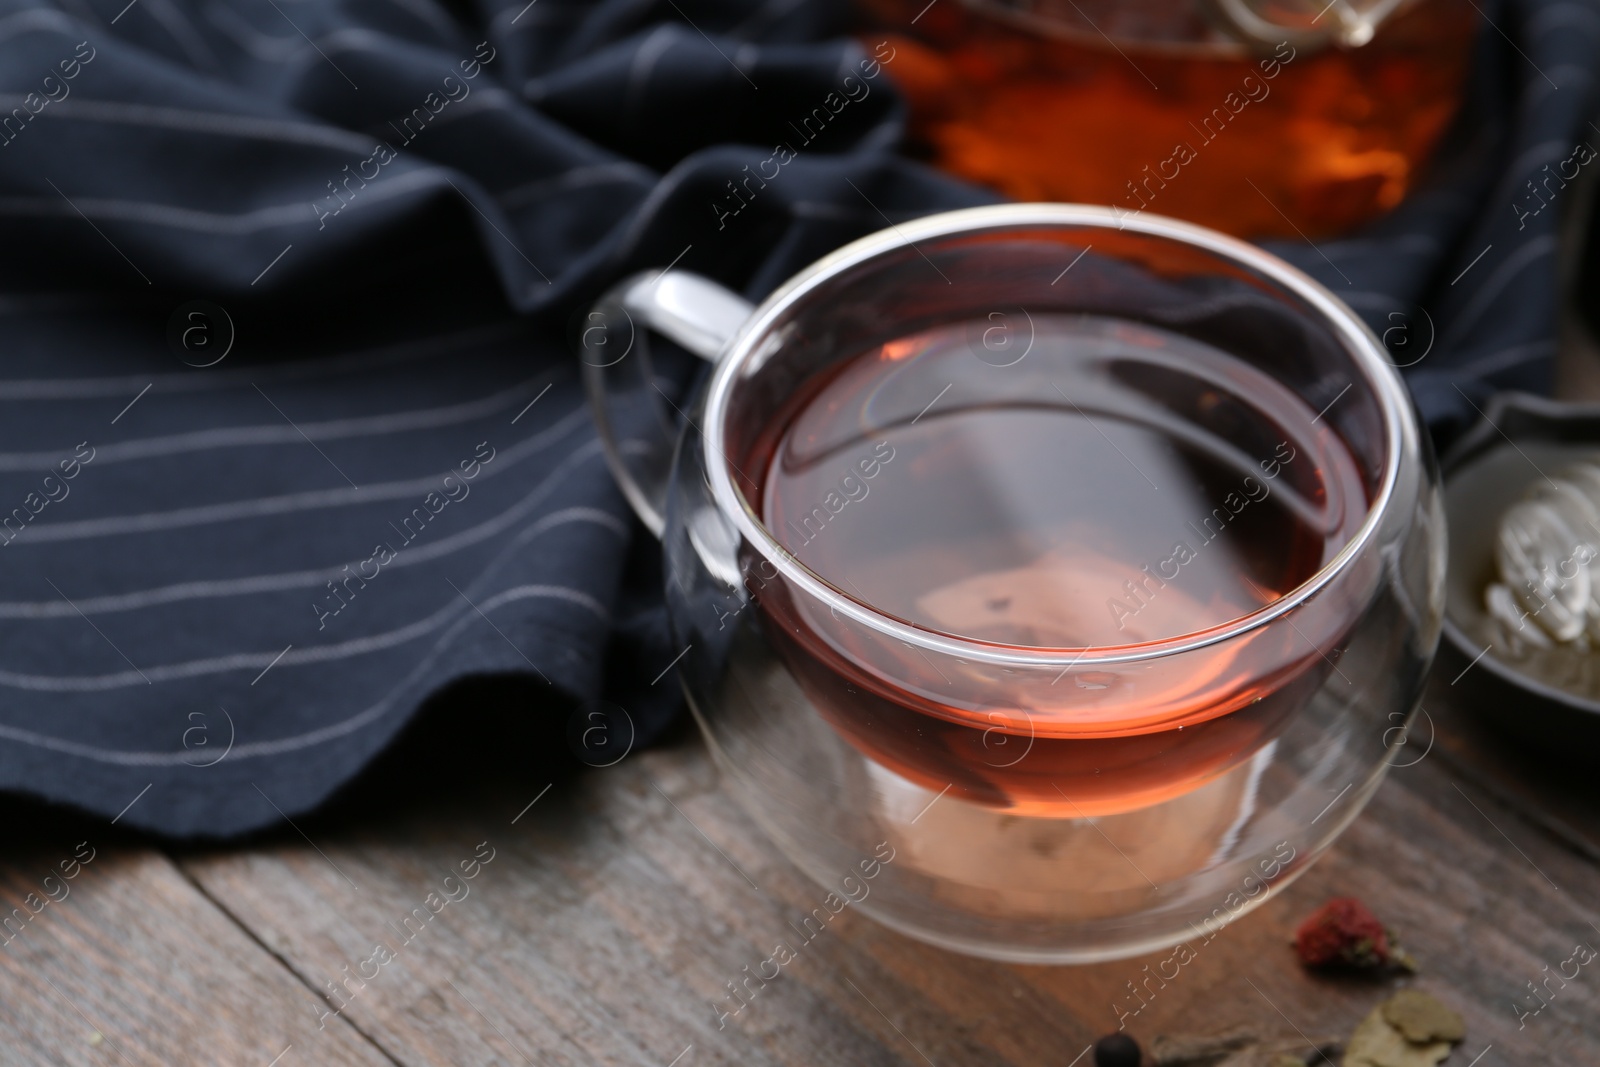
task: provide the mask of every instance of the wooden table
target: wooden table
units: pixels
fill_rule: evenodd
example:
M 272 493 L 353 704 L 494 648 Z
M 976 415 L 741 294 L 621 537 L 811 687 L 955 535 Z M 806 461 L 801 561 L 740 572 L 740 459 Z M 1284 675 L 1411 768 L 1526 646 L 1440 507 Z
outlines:
M 9 843 L 0 872 L 7 909 L 56 894 L 0 951 L 0 1062 L 7 1064 L 627 1064 L 692 1067 L 708 1064 L 1070 1064 L 1116 1021 L 1113 1006 L 1150 958 L 1074 968 L 1005 965 L 965 958 L 913 942 L 848 909 L 739 1016 L 720 1029 L 712 1005 L 820 896 L 721 792 L 704 748 L 691 733 L 602 770 L 576 771 L 528 754 L 558 747 L 566 710 L 532 706 L 523 691 L 482 685 L 450 696 L 328 812 L 237 847 L 176 849 L 36 805 L 12 800 L 0 808 Z M 1225 930 L 1132 1021 L 1139 1038 L 1248 1025 L 1270 1034 L 1346 1034 L 1397 982 L 1308 976 L 1287 947 L 1293 926 L 1325 897 L 1354 893 L 1369 902 L 1422 964 L 1417 981 L 1466 1017 L 1468 1034 L 1447 1065 L 1600 1065 L 1600 962 L 1585 969 L 1520 1030 L 1514 1005 L 1581 940 L 1600 945 L 1600 798 L 1594 773 L 1569 773 L 1520 757 L 1450 705 L 1451 687 L 1438 680 L 1426 701 L 1436 740 L 1421 762 L 1397 770 L 1331 853 L 1280 896 Z M 70 882 L 41 882 L 53 869 L 93 852 Z M 344 982 L 343 1011 L 333 1015 L 323 993 Z

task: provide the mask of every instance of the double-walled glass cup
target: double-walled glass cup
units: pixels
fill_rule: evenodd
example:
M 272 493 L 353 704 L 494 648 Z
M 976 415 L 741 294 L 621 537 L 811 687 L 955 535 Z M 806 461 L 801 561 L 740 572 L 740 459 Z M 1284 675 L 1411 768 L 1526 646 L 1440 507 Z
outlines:
M 1444 531 L 1435 467 L 1402 383 L 1367 327 L 1321 286 L 1262 250 L 1191 224 L 1082 206 L 1017 204 L 934 215 L 860 239 L 806 268 L 756 307 L 703 278 L 677 271 L 643 273 L 614 288 L 588 317 L 580 357 L 613 472 L 642 519 L 663 541 L 666 592 L 684 691 L 729 791 L 804 872 L 888 926 L 936 945 L 988 957 L 1033 962 L 1083 962 L 1127 956 L 1211 935 L 1301 873 L 1365 806 L 1400 747 L 1436 645 L 1442 610 Z M 972 352 L 948 363 L 952 388 L 940 404 L 1076 414 L 1096 428 L 1142 419 L 1324 511 L 1344 509 L 1341 537 L 1310 576 L 1251 612 L 1175 636 L 1074 647 L 976 637 L 912 620 L 806 566 L 765 523 L 752 466 L 791 400 L 850 360 L 912 334 L 964 323 Z M 1045 322 L 1087 324 L 1107 346 L 1148 344 L 1162 371 L 1109 358 L 1143 405 L 1111 411 L 1090 383 L 1032 347 L 1032 332 Z M 1182 355 L 1190 343 L 1225 353 L 1248 373 L 1269 381 L 1300 420 L 1252 408 L 1220 385 L 1189 391 Z M 645 342 L 653 329 L 716 365 L 681 411 L 659 388 Z M 924 418 L 926 395 L 875 395 L 872 432 Z M 1318 479 L 1333 448 L 1354 472 L 1343 498 Z M 854 521 L 889 521 L 862 502 Z

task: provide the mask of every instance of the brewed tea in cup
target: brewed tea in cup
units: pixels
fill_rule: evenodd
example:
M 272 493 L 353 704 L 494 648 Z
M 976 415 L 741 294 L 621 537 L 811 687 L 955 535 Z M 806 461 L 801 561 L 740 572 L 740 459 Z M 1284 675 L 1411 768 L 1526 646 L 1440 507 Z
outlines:
M 631 278 L 598 307 L 628 355 L 584 361 L 619 482 L 664 542 L 668 598 L 686 695 L 731 789 L 790 857 L 821 881 L 884 842 L 900 857 L 865 909 L 903 931 L 954 948 L 1011 959 L 1076 960 L 1128 954 L 1176 940 L 1229 878 L 1271 866 L 1270 890 L 1305 867 L 1369 798 L 1412 710 L 1439 632 L 1443 533 L 1432 461 L 1399 378 L 1362 322 L 1317 284 L 1258 249 L 1188 224 L 1065 205 L 1010 205 L 933 216 L 860 240 L 807 268 L 755 309 L 709 281 L 678 272 Z M 718 364 L 681 419 L 662 405 L 644 338 L 654 328 Z

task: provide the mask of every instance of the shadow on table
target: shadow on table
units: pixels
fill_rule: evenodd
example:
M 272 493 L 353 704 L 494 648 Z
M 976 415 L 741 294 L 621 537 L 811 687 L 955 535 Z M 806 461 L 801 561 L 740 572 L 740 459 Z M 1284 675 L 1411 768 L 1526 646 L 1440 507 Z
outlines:
M 1421 702 L 1426 715 L 1419 715 L 1412 729 L 1411 744 L 1432 744 L 1430 755 L 1445 759 L 1463 778 L 1486 789 L 1574 849 L 1600 863 L 1600 777 L 1593 772 L 1592 753 L 1586 767 L 1581 761 L 1561 762 L 1545 756 L 1471 711 L 1469 696 L 1462 688 L 1471 685 L 1471 675 L 1461 678 L 1455 687 L 1437 666 Z
M 523 677 L 468 678 L 435 696 L 418 713 L 393 744 L 319 810 L 294 820 L 306 832 L 336 834 L 397 824 L 450 809 L 468 810 L 551 783 L 568 782 L 606 761 L 583 751 L 581 737 L 588 721 L 573 702 L 551 700 L 544 686 Z M 1453 764 L 1467 779 L 1490 788 L 1577 849 L 1600 861 L 1600 779 L 1579 767 L 1560 765 L 1526 750 L 1468 712 L 1447 679 L 1436 676 L 1431 680 L 1410 742 Z M 4 826 L 7 858 L 14 860 L 40 848 L 59 848 L 60 842 L 91 837 L 110 846 L 153 839 L 64 807 L 22 797 L 0 796 L 0 826 Z M 282 825 L 222 845 L 230 847 L 301 838 L 292 827 Z M 694 734 L 689 716 L 684 715 L 657 744 L 682 743 Z M 182 848 L 216 849 L 215 843 Z
M 297 825 L 314 837 L 397 824 L 446 810 L 466 810 L 526 792 L 530 784 L 564 783 L 607 761 L 595 747 L 600 734 L 583 735 L 595 723 L 571 701 L 552 700 L 543 684 L 518 676 L 465 679 L 431 698 L 387 749 L 316 812 L 294 818 Z M 170 843 L 71 809 L 26 797 L 0 795 L 0 827 L 4 827 L 5 861 L 17 861 L 41 849 L 59 851 L 62 842 L 90 837 L 109 846 L 156 842 L 186 852 L 245 847 L 277 841 L 302 841 L 295 829 L 284 824 L 224 843 Z M 656 744 L 673 744 L 693 735 L 692 723 L 686 713 Z M 606 729 L 622 732 L 623 727 L 607 722 Z

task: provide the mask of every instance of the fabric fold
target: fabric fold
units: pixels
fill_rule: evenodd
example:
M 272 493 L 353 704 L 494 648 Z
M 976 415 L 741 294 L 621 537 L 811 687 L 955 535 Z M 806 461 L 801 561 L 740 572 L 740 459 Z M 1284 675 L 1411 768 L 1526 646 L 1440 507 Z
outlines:
M 571 340 L 589 301 L 628 272 L 677 263 L 757 298 L 839 244 L 909 218 L 998 199 L 897 155 L 905 121 L 891 46 L 849 36 L 845 5 L 768 0 L 308 3 L 267 0 L 74 0 L 58 9 L 26 0 L 0 2 L 0 786 L 168 835 L 228 837 L 316 808 L 382 750 L 430 696 L 471 675 L 521 674 L 549 695 L 528 714 L 580 714 L 603 700 L 624 710 L 644 745 L 678 713 L 673 657 L 648 546 L 609 477 L 578 384 Z M 1428 183 L 1389 217 L 1347 240 L 1272 246 L 1348 300 L 1386 341 L 1439 434 L 1457 430 L 1493 388 L 1548 388 L 1556 333 L 1556 238 L 1565 185 L 1535 206 L 1528 185 L 1590 142 L 1597 26 L 1556 1 L 1513 0 L 1489 10 L 1468 104 Z M 663 389 L 686 389 L 693 366 L 665 352 Z

